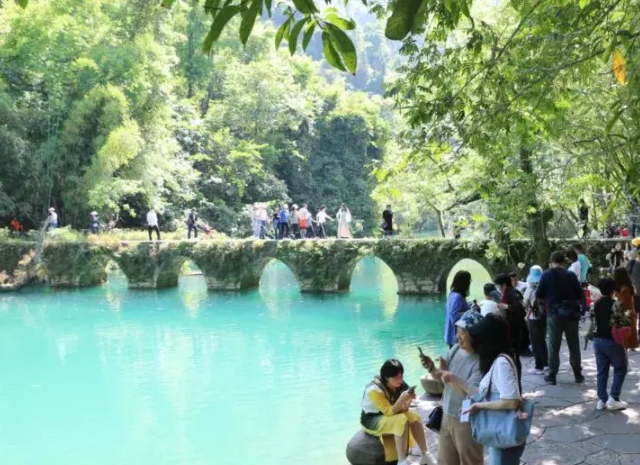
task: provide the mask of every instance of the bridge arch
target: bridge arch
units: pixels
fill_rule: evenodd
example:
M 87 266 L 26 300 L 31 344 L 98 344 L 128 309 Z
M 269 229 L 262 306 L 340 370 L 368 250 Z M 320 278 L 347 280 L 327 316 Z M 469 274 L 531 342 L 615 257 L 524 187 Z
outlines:
M 483 292 L 483 286 L 488 282 L 492 282 L 495 275 L 493 271 L 493 267 L 487 260 L 477 257 L 472 258 L 463 258 L 452 264 L 449 262 L 443 270 L 439 282 L 439 293 L 448 293 L 451 283 L 456 272 L 461 270 L 470 271 L 472 278 L 470 298 L 482 298 Z
M 265 270 L 268 266 L 279 264 L 284 265 L 290 272 L 293 278 L 293 283 L 298 290 L 301 290 L 301 286 L 300 279 L 297 275 L 295 269 L 289 264 L 281 259 L 273 257 L 265 257 L 256 262 L 254 269 L 255 275 L 251 277 L 251 281 L 249 284 L 253 287 L 259 287 L 265 284 L 264 278 Z M 292 284 L 292 282 L 288 282 L 287 284 Z
M 383 264 L 393 274 L 398 291 L 400 290 L 400 282 L 396 274 L 391 266 L 384 259 L 377 256 L 372 252 L 367 254 L 358 256 L 358 257 L 352 260 L 342 267 L 338 275 L 337 289 L 341 291 L 346 291 L 350 290 L 352 283 L 352 279 L 357 266 L 363 262 L 363 261 L 370 260 Z

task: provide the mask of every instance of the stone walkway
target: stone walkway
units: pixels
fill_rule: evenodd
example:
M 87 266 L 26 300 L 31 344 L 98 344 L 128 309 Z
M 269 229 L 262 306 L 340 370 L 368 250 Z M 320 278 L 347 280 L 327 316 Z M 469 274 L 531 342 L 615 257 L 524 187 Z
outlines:
M 533 358 L 523 358 L 523 388 L 526 396 L 536 401 L 532 431 L 522 459 L 525 465 L 640 465 L 640 352 L 629 352 L 629 370 L 623 388 L 621 399 L 629 403 L 629 409 L 615 412 L 596 410 L 596 367 L 592 343 L 583 353 L 583 372 L 587 381 L 582 385 L 575 384 L 568 360 L 568 352 L 564 343 L 561 355 L 561 367 L 556 386 L 548 385 L 540 375 L 529 375 L 526 371 L 533 366 Z M 438 402 L 424 395 L 418 402 L 418 409 L 426 421 L 428 414 Z M 430 451 L 437 457 L 437 434 L 428 430 L 428 443 Z M 581 349 L 584 342 L 581 337 Z

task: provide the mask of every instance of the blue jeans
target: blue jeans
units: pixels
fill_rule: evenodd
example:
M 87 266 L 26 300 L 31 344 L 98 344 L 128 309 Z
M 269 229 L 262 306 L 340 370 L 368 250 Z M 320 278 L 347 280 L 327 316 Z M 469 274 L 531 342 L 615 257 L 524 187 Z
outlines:
M 526 444 L 522 444 L 522 445 L 510 448 L 505 449 L 493 448 L 489 448 L 489 465 L 520 465 L 520 459 L 524 451 Z
M 614 374 L 610 394 L 615 400 L 619 400 L 622 387 L 627 371 L 627 356 L 623 347 L 618 344 L 612 339 L 598 338 L 594 338 L 594 350 L 597 368 L 597 392 L 598 398 L 604 402 L 608 401 L 607 386 L 610 365 L 614 367 Z

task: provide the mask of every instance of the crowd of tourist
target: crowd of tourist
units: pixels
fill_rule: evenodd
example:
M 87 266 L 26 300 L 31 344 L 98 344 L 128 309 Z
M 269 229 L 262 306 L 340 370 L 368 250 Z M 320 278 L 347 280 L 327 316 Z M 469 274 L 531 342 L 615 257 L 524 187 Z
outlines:
M 597 410 L 621 410 L 628 406 L 621 398 L 628 364 L 627 351 L 639 349 L 637 311 L 640 311 L 640 267 L 638 260 L 640 238 L 632 240 L 632 248 L 625 251 L 620 243 L 606 256 L 610 263 L 609 276 L 601 277 L 595 286 L 588 283 L 592 267 L 580 244 L 576 244 L 569 250 L 552 252 L 546 271 L 541 265 L 530 266 L 526 282 L 521 282 L 517 273 L 501 274 L 483 286 L 484 300 L 468 302 L 472 274 L 463 270 L 455 274 L 447 300 L 444 338 L 450 352 L 436 363 L 420 350 L 421 362 L 432 378 L 444 383 L 439 430 L 438 465 L 480 465 L 484 463 L 484 447 L 488 448 L 490 465 L 520 465 L 532 419 L 532 402 L 522 396 L 522 373 L 521 354 L 533 355 L 535 363 L 528 373 L 541 376 L 550 385 L 556 385 L 560 362 L 559 356 L 563 335 L 568 346 L 570 363 L 575 383 L 584 384 L 579 333 L 581 321 L 588 324 L 584 348 L 592 340 L 597 370 Z M 386 361 L 378 376 L 366 387 L 362 402 L 362 426 L 367 433 L 382 438 L 386 460 L 398 460 L 399 465 L 407 464 L 407 451 L 413 438 L 420 447 L 421 463 L 432 463 L 424 443 L 424 431 L 416 426 L 419 419 L 410 409 L 410 401 L 417 396 L 404 381 L 401 362 L 394 359 Z M 609 390 L 608 379 L 613 367 L 613 380 Z
M 253 207 L 251 215 L 252 234 L 254 239 L 273 239 L 277 240 L 290 239 L 327 238 L 327 223 L 337 221 L 337 239 L 348 239 L 352 237 L 350 226 L 353 219 L 350 211 L 343 202 L 336 213 L 334 218 L 327 213 L 327 208 L 324 204 L 319 208 L 314 218 L 306 203 L 301 206 L 284 204 L 278 210 L 270 212 L 265 204 L 256 203 Z

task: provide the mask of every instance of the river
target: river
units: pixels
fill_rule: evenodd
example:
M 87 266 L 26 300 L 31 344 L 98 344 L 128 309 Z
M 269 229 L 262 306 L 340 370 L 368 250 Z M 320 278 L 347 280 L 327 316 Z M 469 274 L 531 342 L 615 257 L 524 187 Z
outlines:
M 14 294 L 0 294 L 0 455 L 3 465 L 63 464 L 68 465 L 229 465 L 238 463 L 327 465 L 345 463 L 344 448 L 358 428 L 362 390 L 386 358 L 397 357 L 405 364 L 407 381 L 417 385 L 423 371 L 419 365 L 417 344 L 431 354 L 444 353 L 443 340 L 444 303 L 438 299 L 398 297 L 394 274 L 382 262 L 366 259 L 357 266 L 350 293 L 322 296 L 299 294 L 293 274 L 280 262 L 268 264 L 258 290 L 244 293 L 208 293 L 202 276 L 182 276 L 178 288 L 160 291 L 129 291 L 123 276 L 112 275 L 103 286 L 78 290 L 52 290 L 45 286 L 30 287 Z M 474 281 L 476 295 L 484 278 Z

